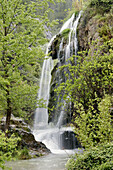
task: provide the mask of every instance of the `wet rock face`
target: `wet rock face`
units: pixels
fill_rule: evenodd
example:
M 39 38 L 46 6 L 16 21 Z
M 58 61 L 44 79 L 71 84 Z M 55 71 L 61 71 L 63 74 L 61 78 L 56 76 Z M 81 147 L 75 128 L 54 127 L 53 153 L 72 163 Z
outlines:
M 63 116 L 62 125 L 64 125 L 71 122 L 72 116 L 71 109 L 69 105 L 68 107 L 68 103 L 65 109 L 63 107 L 62 109 L 62 104 L 64 104 L 63 95 L 64 95 L 64 91 L 62 90 L 59 95 L 57 94 L 56 89 L 58 89 L 59 85 L 64 82 L 65 82 L 65 76 L 64 71 L 66 70 L 62 70 L 58 69 L 62 64 L 62 62 L 59 62 L 54 68 L 52 72 L 52 77 L 50 89 L 50 94 L 48 107 L 49 109 L 48 108 L 49 116 L 49 123 L 52 122 L 56 125 L 58 121 L 58 119 L 62 110 L 63 111 L 65 112 Z
M 98 28 L 98 24 L 94 18 L 92 18 L 88 17 L 88 14 L 83 14 L 83 16 L 80 21 L 80 23 L 78 27 L 78 33 L 79 49 L 81 51 L 83 51 L 91 49 L 93 50 L 92 41 L 95 41 L 96 39 L 100 40 L 100 38 L 99 34 L 97 30 Z
M 56 60 L 58 56 L 59 45 L 60 43 L 61 36 L 59 33 L 57 36 L 56 34 L 56 37 L 53 41 L 51 46 L 49 50 L 50 54 L 50 55 L 54 61 L 55 58 Z
M 54 67 L 51 73 L 52 77 L 50 88 L 50 94 L 48 106 L 49 118 L 49 123 L 51 122 L 55 124 L 56 125 L 60 116 L 60 114 L 62 110 L 62 104 L 64 104 L 63 97 L 64 93 L 63 89 L 58 96 L 57 92 L 54 90 L 58 89 L 59 85 L 64 82 L 66 82 L 66 78 L 65 74 L 69 74 L 67 68 L 60 69 L 61 66 L 66 65 L 66 48 L 68 45 L 70 29 L 66 29 L 61 33 L 59 33 L 53 41 L 49 50 L 50 55 L 54 61 L 56 58 L 58 61 L 56 65 Z M 62 125 L 64 125 L 71 122 L 72 116 L 71 106 L 66 106 L 66 109 L 63 111 L 66 113 L 63 113 Z M 70 48 L 70 54 L 73 54 L 74 52 L 75 51 Z
M 49 113 L 49 122 L 53 122 L 54 119 L 54 121 L 55 125 L 57 121 L 60 114 L 60 110 L 61 108 L 62 107 L 58 106 L 58 102 L 61 102 L 61 98 L 60 100 L 59 97 L 57 94 L 58 93 L 54 90 L 56 89 L 60 86 L 58 85 L 63 82 L 65 77 L 65 75 L 63 75 L 63 71 L 62 71 L 59 69 L 58 68 L 60 64 L 61 63 L 57 63 L 57 64 L 54 68 L 52 72 L 52 78 L 51 83 L 50 90 L 49 105 L 48 103 L 49 111 L 48 109 Z M 61 96 L 59 96 L 62 97 L 62 95 L 63 94 L 60 94 Z M 50 109 L 54 108 L 53 109 L 53 110 Z
M 63 132 L 60 136 L 61 144 L 63 144 L 59 147 L 62 149 L 70 149 L 81 148 L 81 146 L 76 137 L 75 138 L 75 133 L 71 131 L 67 131 Z
M 52 122 L 56 125 L 57 122 L 60 115 L 61 109 L 62 109 L 60 105 L 62 105 L 64 101 L 63 100 L 64 91 L 63 91 L 58 95 L 56 91 L 54 90 L 58 89 L 59 85 L 64 82 L 66 81 L 65 70 L 67 74 L 67 70 L 63 69 L 60 69 L 61 66 L 65 65 L 66 60 L 65 57 L 65 48 L 67 45 L 69 30 L 64 34 L 63 33 L 59 33 L 53 41 L 49 50 L 51 56 L 53 60 L 57 59 L 57 62 L 53 69 L 51 73 L 52 77 L 50 88 L 50 94 L 48 106 L 49 118 L 49 123 Z M 66 124 L 70 122 L 70 109 L 68 112 L 67 110 L 64 116 L 64 119 L 63 124 Z M 62 43 L 62 37 L 63 39 L 62 47 L 61 49 L 60 47 L 61 41 Z M 62 36 L 66 35 L 65 36 L 65 37 Z M 58 49 L 60 48 L 60 50 Z M 69 118 L 68 116 L 69 114 Z

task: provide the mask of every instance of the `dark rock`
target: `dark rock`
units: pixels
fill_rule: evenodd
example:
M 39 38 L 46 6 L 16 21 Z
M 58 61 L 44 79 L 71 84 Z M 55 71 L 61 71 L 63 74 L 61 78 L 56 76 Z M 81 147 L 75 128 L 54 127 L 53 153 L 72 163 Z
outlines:
M 50 55 L 54 61 L 55 58 L 56 60 L 58 56 L 57 53 L 58 51 L 61 38 L 61 35 L 59 33 L 53 41 L 49 50 L 50 54 Z
M 74 132 L 72 131 L 66 131 L 61 134 L 60 135 L 61 144 L 63 144 L 59 147 L 62 149 L 70 149 L 81 148 L 81 145 L 78 141 L 76 137 Z

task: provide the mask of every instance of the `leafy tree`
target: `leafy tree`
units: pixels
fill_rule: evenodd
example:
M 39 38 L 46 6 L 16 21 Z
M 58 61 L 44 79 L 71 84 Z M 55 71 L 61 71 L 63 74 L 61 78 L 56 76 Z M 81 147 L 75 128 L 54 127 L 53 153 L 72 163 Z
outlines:
M 37 92 L 38 87 L 37 86 L 38 79 L 39 74 L 37 72 L 39 69 L 39 64 L 42 59 L 44 55 L 42 51 L 42 47 L 46 41 L 45 36 L 45 25 L 49 26 L 50 25 L 48 17 L 48 4 L 49 2 L 53 3 L 54 1 L 39 0 L 29 2 L 21 0 L 0 0 L 0 81 L 0 112 L 4 113 L 5 111 L 6 117 L 6 129 L 8 129 L 10 122 L 11 113 L 22 116 L 27 116 L 27 112 L 31 113 L 35 108 L 36 104 Z

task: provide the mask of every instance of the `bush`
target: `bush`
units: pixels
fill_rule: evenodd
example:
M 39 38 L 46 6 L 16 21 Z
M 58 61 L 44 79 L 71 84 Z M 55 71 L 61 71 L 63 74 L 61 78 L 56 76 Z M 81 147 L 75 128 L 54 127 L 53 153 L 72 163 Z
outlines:
M 103 163 L 99 168 L 99 170 L 112 170 L 113 168 L 113 161 L 111 161 L 109 162 Z
M 18 159 L 22 159 L 20 160 L 24 159 L 22 160 L 28 159 L 32 158 L 31 157 L 29 153 L 29 151 L 25 146 L 23 149 L 18 152 L 17 160 Z
M 78 117 L 77 115 L 74 122 L 77 124 L 78 128 L 75 127 L 75 132 L 78 136 L 78 138 L 81 143 L 83 147 L 88 148 L 92 146 L 96 146 L 99 144 L 106 143 L 112 141 L 113 141 L 113 131 L 112 118 L 110 108 L 112 107 L 113 101 L 113 96 L 105 95 L 105 96 L 102 100 L 98 105 L 98 107 L 99 113 L 95 112 L 95 114 L 92 114 L 93 111 L 94 113 L 94 107 L 92 106 L 91 105 L 87 113 L 83 110 L 83 107 L 78 104 L 80 106 L 78 106 L 80 110 L 78 111 L 79 113 Z M 80 108 L 81 106 L 81 110 Z
M 108 144 L 97 147 L 91 148 L 90 150 L 86 151 L 85 150 L 83 154 L 79 154 L 74 156 L 67 162 L 66 167 L 69 170 L 83 170 L 81 169 L 86 170 L 86 169 L 89 170 L 112 170 L 113 168 L 113 141 L 112 143 L 108 143 Z
M 17 154 L 17 144 L 20 139 L 20 138 L 15 137 L 14 134 L 9 138 L 4 135 L 6 134 L 0 131 L 0 166 L 3 170 L 5 167 L 4 165 L 5 161 L 9 161 L 12 160 L 12 157 Z

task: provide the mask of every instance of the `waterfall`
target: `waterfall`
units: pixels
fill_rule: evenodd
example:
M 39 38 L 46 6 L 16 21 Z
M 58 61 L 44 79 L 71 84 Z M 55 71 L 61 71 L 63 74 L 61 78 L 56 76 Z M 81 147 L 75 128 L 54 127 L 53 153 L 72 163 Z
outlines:
M 62 82 L 66 82 L 67 80 L 66 76 L 64 74 L 65 79 L 63 81 L 60 76 L 61 72 L 59 68 L 62 64 L 61 65 L 62 62 L 60 60 L 60 54 L 62 51 L 62 56 L 64 57 L 64 61 L 63 65 L 64 63 L 65 65 L 70 63 L 70 62 L 69 58 L 73 55 L 76 55 L 77 53 L 77 45 L 78 47 L 77 41 L 77 37 L 76 33 L 78 22 L 80 18 L 81 14 L 81 11 L 75 21 L 75 14 L 73 14 L 71 18 L 64 24 L 60 31 L 60 34 L 62 34 L 62 32 L 66 29 L 70 29 L 70 31 L 68 37 L 67 43 L 64 47 L 64 44 L 63 46 L 64 38 L 63 36 L 60 41 L 59 50 L 57 55 L 58 55 L 57 57 L 60 62 L 59 61 L 57 72 L 60 74 L 57 76 L 58 87 Z M 55 117 L 53 121 L 55 122 L 57 127 L 61 127 L 63 125 L 64 121 L 63 121 L 67 111 L 66 112 L 67 108 L 67 103 L 63 100 L 63 96 L 64 95 L 60 96 L 60 101 L 58 96 L 57 104 L 58 102 L 63 103 L 61 107 L 59 107 L 59 103 L 56 107 L 56 109 L 55 113 L 60 111 L 59 117 Z M 71 103 L 71 102 L 68 102 L 68 109 L 71 114 Z M 70 79 L 70 74 L 68 70 L 69 69 L 65 67 L 64 70 L 67 73 Z M 76 63 L 76 57 L 75 59 L 75 65 Z M 70 117 L 71 119 L 71 115 L 70 114 Z
M 44 59 L 40 83 L 40 87 L 38 95 L 38 97 L 39 101 L 42 97 L 45 100 L 46 108 L 37 108 L 36 110 L 34 124 L 34 130 L 33 132 L 36 140 L 39 141 L 43 142 L 53 153 L 59 153 L 63 151 L 63 153 L 67 152 L 67 148 L 69 152 L 69 150 L 77 148 L 79 145 L 71 127 L 63 127 L 62 124 L 64 118 L 66 105 L 65 101 L 62 100 L 62 104 L 63 104 L 60 111 L 59 116 L 57 119 L 56 125 L 55 126 L 54 121 L 48 124 L 48 110 L 47 108 L 49 99 L 50 87 L 51 76 L 51 72 L 53 68 L 53 62 L 52 58 L 48 58 L 47 55 L 51 46 L 57 35 L 55 35 L 51 40 L 47 48 L 45 60 Z M 81 11 L 75 21 L 75 14 L 73 14 L 71 18 L 63 25 L 59 33 L 61 35 L 64 30 L 69 28 L 70 30 L 68 38 L 68 43 L 67 43 L 64 48 L 64 39 L 62 38 L 59 45 L 59 49 L 57 55 L 58 62 L 59 61 L 60 61 L 60 54 L 63 50 L 63 55 L 65 59 L 65 64 L 68 64 L 67 58 L 68 60 L 73 54 L 77 55 L 77 38 L 76 33 L 78 22 L 80 18 L 81 13 Z M 60 62 L 59 62 L 59 66 L 60 66 Z
M 46 53 L 45 60 L 44 60 L 41 74 L 40 85 L 38 96 L 38 100 L 42 99 L 42 97 L 45 102 L 45 104 L 46 108 L 37 108 L 35 112 L 36 112 L 35 114 L 34 125 L 34 129 L 36 129 L 40 127 L 43 127 L 48 125 L 48 109 L 47 109 L 49 97 L 50 84 L 51 78 L 51 71 L 53 67 L 53 62 L 51 58 L 48 58 L 47 54 L 48 55 L 49 46 L 50 47 L 52 42 L 56 36 L 54 36 L 50 41 L 47 48 Z

